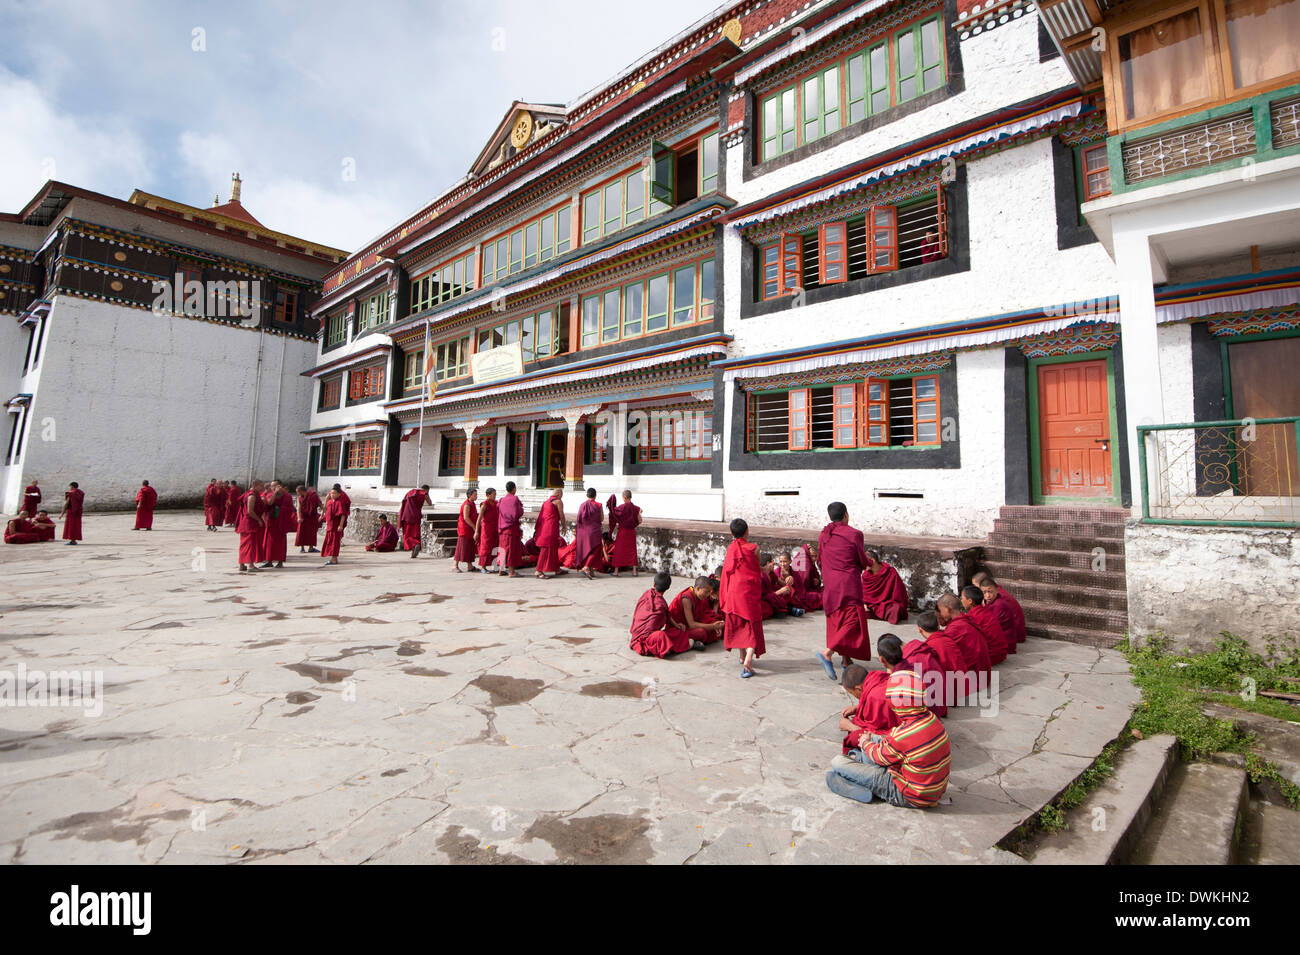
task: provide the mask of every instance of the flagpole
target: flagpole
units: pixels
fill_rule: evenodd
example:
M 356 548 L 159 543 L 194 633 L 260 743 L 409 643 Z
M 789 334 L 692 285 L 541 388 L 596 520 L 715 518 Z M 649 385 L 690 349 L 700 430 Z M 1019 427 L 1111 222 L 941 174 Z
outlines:
M 430 349 L 430 325 L 426 319 L 424 334 L 424 374 L 422 381 L 421 401 L 419 423 L 419 432 L 417 440 L 417 468 L 415 485 L 418 489 L 421 485 L 422 449 L 424 426 L 425 407 L 428 401 L 429 375 L 431 354 Z

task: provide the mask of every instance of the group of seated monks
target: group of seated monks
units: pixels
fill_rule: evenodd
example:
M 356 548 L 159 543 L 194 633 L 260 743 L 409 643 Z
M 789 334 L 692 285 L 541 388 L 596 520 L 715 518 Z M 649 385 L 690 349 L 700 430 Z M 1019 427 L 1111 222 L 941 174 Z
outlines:
M 7 523 L 4 535 L 4 542 L 8 544 L 24 544 L 51 541 L 55 540 L 56 526 L 45 510 L 38 510 L 34 519 L 29 519 L 26 510 L 20 510 L 16 516 Z

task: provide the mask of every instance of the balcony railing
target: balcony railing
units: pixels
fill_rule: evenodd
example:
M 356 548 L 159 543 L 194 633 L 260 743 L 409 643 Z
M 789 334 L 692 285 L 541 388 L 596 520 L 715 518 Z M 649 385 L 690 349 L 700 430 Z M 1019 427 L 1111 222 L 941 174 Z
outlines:
M 1263 527 L 1300 527 L 1300 416 L 1141 426 L 1137 427 L 1143 515 L 1146 523 Z
M 1224 168 L 1238 168 L 1300 150 L 1300 86 L 1291 86 L 1114 137 L 1107 142 L 1113 194 L 1123 193 L 1169 179 L 1176 179 Z

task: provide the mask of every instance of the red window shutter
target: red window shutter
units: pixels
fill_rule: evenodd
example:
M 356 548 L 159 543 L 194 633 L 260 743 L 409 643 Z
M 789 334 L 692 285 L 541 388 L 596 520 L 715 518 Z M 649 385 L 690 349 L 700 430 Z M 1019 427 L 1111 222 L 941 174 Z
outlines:
M 898 264 L 896 211 L 894 206 L 875 206 L 868 211 L 867 226 L 868 252 L 867 263 L 867 273 L 874 273 L 897 270 Z
M 948 254 L 948 229 L 945 191 L 941 185 L 937 189 L 937 221 L 936 225 L 939 238 L 939 252 L 941 258 L 946 258 Z
M 863 404 L 864 412 L 861 429 L 861 444 L 865 447 L 887 447 L 889 442 L 888 399 L 888 381 L 881 379 L 868 379 L 863 386 Z
M 824 285 L 842 282 L 847 279 L 847 230 L 845 221 L 825 223 L 819 227 L 819 261 L 820 283 Z
M 857 446 L 856 433 L 856 408 L 858 389 L 857 384 L 840 384 L 833 387 L 833 447 L 838 448 L 853 448 Z
M 803 245 L 802 235 L 787 233 L 782 236 L 780 261 L 781 294 L 790 294 L 803 285 L 802 271 Z
M 811 432 L 809 420 L 810 407 L 809 402 L 810 393 L 808 389 L 795 389 L 788 393 L 788 407 L 789 411 L 788 428 L 788 450 L 808 450 L 811 446 Z

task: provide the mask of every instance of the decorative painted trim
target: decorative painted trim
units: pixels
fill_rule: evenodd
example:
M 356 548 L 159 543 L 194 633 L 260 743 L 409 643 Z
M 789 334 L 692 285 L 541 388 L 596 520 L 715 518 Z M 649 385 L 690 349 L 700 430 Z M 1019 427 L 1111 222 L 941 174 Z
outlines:
M 1033 359 L 1064 356 L 1114 348 L 1120 343 L 1119 326 L 1108 322 L 1073 326 L 1056 332 L 1032 337 L 1019 342 L 1018 347 L 1026 357 Z
M 908 375 L 941 370 L 951 364 L 954 357 L 953 353 L 947 353 L 900 358 L 873 362 L 846 364 L 823 370 L 760 378 L 737 379 L 740 388 L 746 392 L 772 389 L 779 390 L 877 377 L 878 378 Z
M 1207 324 L 1211 335 L 1216 337 L 1245 336 L 1300 329 L 1300 309 L 1294 308 L 1281 310 L 1258 310 L 1233 313 L 1209 320 Z

